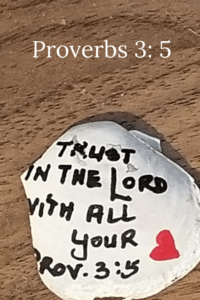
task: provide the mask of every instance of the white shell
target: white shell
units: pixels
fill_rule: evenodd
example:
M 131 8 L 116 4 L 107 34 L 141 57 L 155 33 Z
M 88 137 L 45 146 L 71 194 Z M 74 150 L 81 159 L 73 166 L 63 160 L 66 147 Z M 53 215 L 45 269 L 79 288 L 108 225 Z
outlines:
M 30 200 L 30 220 L 33 242 L 38 262 L 38 267 L 41 278 L 48 288 L 63 299 L 91 300 L 97 297 L 123 297 L 127 299 L 137 299 L 147 297 L 157 293 L 192 270 L 200 260 L 200 209 L 199 205 L 200 201 L 199 190 L 190 175 L 162 154 L 159 140 L 137 131 L 128 131 L 115 123 L 106 121 L 83 124 L 72 128 L 61 136 L 21 177 L 27 196 Z M 80 170 L 82 178 L 77 178 L 75 169 Z M 98 162 L 94 155 L 94 151 L 100 153 Z M 112 248 L 105 247 L 112 241 Z M 62 144 L 71 141 L 71 145 Z M 130 148 L 136 153 L 129 153 Z M 98 218 L 94 216 L 99 211 Z

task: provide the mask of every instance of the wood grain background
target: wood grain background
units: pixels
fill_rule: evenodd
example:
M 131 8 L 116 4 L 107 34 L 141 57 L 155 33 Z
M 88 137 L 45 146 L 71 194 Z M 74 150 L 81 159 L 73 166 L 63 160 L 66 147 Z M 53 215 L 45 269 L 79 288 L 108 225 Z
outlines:
M 0 0 L 0 176 L 0 300 L 54 300 L 59 299 L 45 287 L 37 274 L 36 263 L 33 253 L 28 214 L 28 205 L 19 176 L 67 127 L 79 122 L 91 120 L 113 120 L 129 129 L 135 128 L 161 138 L 164 153 L 178 163 L 194 177 L 198 185 L 200 184 L 200 156 L 199 145 L 200 123 L 200 0 L 101 0 L 97 1 L 77 0 Z M 127 45 L 128 56 L 124 59 L 114 58 L 87 59 L 81 56 L 74 58 L 72 56 L 62 59 L 54 55 L 50 59 L 46 59 L 47 53 L 42 53 L 38 59 L 33 58 L 33 41 L 42 41 L 49 45 L 102 45 L 104 38 L 117 47 L 122 44 Z M 152 300 L 200 300 L 200 264 L 184 278 L 162 292 L 147 299 Z M 151 58 L 139 59 L 135 57 L 136 48 L 134 43 L 141 39 L 148 45 L 152 45 Z M 170 47 L 173 54 L 167 59 L 162 59 L 159 55 L 160 41 L 171 41 Z

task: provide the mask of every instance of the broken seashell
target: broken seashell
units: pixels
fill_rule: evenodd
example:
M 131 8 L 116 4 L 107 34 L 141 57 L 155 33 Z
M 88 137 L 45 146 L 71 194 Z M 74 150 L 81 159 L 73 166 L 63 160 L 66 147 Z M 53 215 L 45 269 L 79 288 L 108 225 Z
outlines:
M 33 243 L 40 277 L 50 290 L 63 299 L 91 300 L 97 297 L 122 297 L 126 299 L 138 299 L 153 295 L 160 291 L 185 275 L 196 266 L 200 259 L 200 229 L 199 225 L 200 215 L 200 201 L 199 190 L 191 177 L 181 168 L 162 154 L 159 140 L 138 131 L 128 131 L 119 125 L 108 121 L 91 123 L 75 126 L 62 135 L 21 177 L 29 203 L 30 211 L 30 220 Z

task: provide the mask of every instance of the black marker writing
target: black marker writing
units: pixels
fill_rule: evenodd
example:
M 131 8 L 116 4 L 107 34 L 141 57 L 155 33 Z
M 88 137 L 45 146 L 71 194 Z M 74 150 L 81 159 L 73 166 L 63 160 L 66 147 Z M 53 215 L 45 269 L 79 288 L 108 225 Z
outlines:
M 86 152 L 86 148 L 88 148 L 88 144 L 85 140 L 82 144 L 78 142 L 72 141 L 65 142 L 63 141 L 59 141 L 58 143 L 57 141 L 57 146 L 61 146 L 62 148 L 58 154 L 58 157 L 62 157 L 69 146 L 73 146 L 73 147 L 70 151 L 70 156 L 72 157 L 76 155 L 76 154 L 81 155 L 83 159 L 86 159 L 87 157 L 91 159 L 95 159 L 98 161 L 96 162 L 101 162 L 104 156 L 105 155 L 109 161 L 114 162 L 119 161 L 121 157 L 119 153 L 119 151 L 123 154 L 123 160 L 124 164 L 128 164 L 130 160 L 131 154 L 135 154 L 137 152 L 133 149 L 126 149 L 124 148 L 120 150 L 118 151 L 117 149 L 112 146 L 111 148 L 106 150 L 106 146 L 101 146 L 99 151 L 97 153 L 96 149 L 96 145 L 92 145 Z
M 69 146 L 73 145 L 73 141 L 69 141 L 71 142 L 57 142 L 57 146 L 61 146 L 62 148 L 58 155 L 58 157 L 62 157 L 67 147 L 68 146 Z
M 155 178 L 151 175 L 145 175 L 141 177 L 140 176 L 139 183 L 139 191 L 142 192 L 145 188 L 157 194 L 165 192 L 167 189 L 167 182 L 163 179 L 159 177 L 155 177 Z M 154 178 L 155 186 L 151 186 L 150 184 L 153 180 Z
M 138 265 L 140 261 L 139 259 L 137 260 L 133 262 L 132 263 L 129 259 L 126 263 L 125 268 L 127 270 L 131 270 L 133 271 L 127 274 L 123 273 L 122 271 L 121 276 L 122 279 L 126 279 L 137 273 L 139 270 L 139 269 Z
M 37 207 L 38 207 L 38 215 L 39 217 L 43 217 L 44 213 L 46 213 L 50 216 L 52 216 L 55 212 L 57 209 L 57 212 L 61 218 L 65 218 L 66 221 L 70 221 L 74 210 L 74 204 L 73 202 L 69 202 L 69 204 L 61 203 L 60 204 L 55 200 L 52 198 L 53 196 L 52 194 L 48 194 L 46 198 L 46 203 L 40 202 L 40 198 L 36 198 L 32 203 L 31 199 L 28 199 L 30 215 L 34 215 L 35 212 Z
M 45 171 L 41 169 L 43 168 L 39 166 L 38 168 L 37 166 L 36 172 L 33 178 L 35 182 L 39 177 L 41 177 L 43 181 L 47 181 L 47 177 L 49 173 L 49 171 L 51 167 L 51 166 L 52 165 L 48 164 Z
M 86 179 L 86 186 L 89 188 L 101 187 L 102 185 L 100 181 L 100 175 L 99 170 L 89 170 L 85 171 L 87 170 L 83 168 L 81 169 L 76 169 L 72 171 L 72 179 L 71 184 L 74 186 L 78 184 L 83 185 L 84 185 L 85 181 L 85 177 Z M 63 184 L 64 184 L 67 178 L 68 173 L 70 173 L 71 176 L 71 173 L 72 165 L 59 165 L 58 168 L 59 169 L 62 171 L 60 179 L 60 183 Z
M 31 165 L 28 170 L 27 174 L 26 174 L 25 178 L 26 182 L 29 178 L 34 168 L 34 165 Z
M 49 272 L 51 276 L 56 277 L 63 276 L 68 270 L 68 274 L 73 280 L 77 280 L 79 275 L 81 275 L 80 272 L 84 267 L 85 266 L 81 263 L 74 265 L 69 264 L 59 263 L 53 265 L 53 258 L 49 256 L 45 256 L 42 258 L 40 253 L 35 247 L 34 250 L 36 259 L 39 264 L 39 271 L 42 276 L 45 272 Z M 116 273 L 118 276 L 119 274 L 122 279 L 128 279 L 139 271 L 139 265 L 138 267 L 140 260 L 138 259 L 134 261 L 127 260 L 125 263 L 125 271 L 127 272 L 122 272 L 122 271 L 118 269 Z M 102 280 L 107 278 L 111 275 L 111 271 L 108 265 L 103 261 L 100 261 L 94 264 L 96 265 L 94 266 L 96 274 L 94 274 L 94 278 L 98 280 Z M 83 271 L 82 276 L 88 276 L 89 274 Z M 117 262 L 115 262 L 115 266 L 119 267 L 121 263 Z M 93 242 L 94 244 L 94 239 Z
M 80 240 L 77 239 L 77 234 L 78 234 L 77 230 L 73 230 L 72 235 L 72 242 L 76 245 L 81 245 L 83 248 L 83 255 L 81 257 L 76 255 L 75 254 L 76 249 L 75 248 L 71 250 L 71 254 L 72 258 L 73 258 L 77 260 L 86 260 L 87 258 L 87 250 L 88 238 L 89 238 L 88 234 L 84 234 L 84 236 L 82 240 L 78 239 Z
M 125 158 L 124 156 L 123 162 L 126 164 L 128 164 L 130 160 L 130 154 L 134 154 L 137 152 L 133 149 L 122 149 L 121 152 L 124 153 L 125 153 Z
M 80 169 L 82 170 L 75 169 L 74 172 L 72 180 L 72 185 L 76 185 L 78 183 L 81 185 L 85 184 L 84 183 L 85 176 L 86 170 L 84 169 Z
M 54 267 L 50 267 L 50 266 L 53 262 L 53 260 L 51 257 L 47 256 L 45 256 L 40 263 L 40 267 L 39 272 L 43 275 L 46 269 L 53 277 L 55 277 L 62 276 L 66 271 L 67 268 L 72 279 L 75 280 L 77 277 L 80 270 L 83 266 L 83 264 L 78 264 L 74 267 L 73 267 L 70 265 L 65 266 L 65 265 L 61 263 L 57 263 Z
M 111 248 L 115 248 L 120 245 L 121 249 L 125 249 L 128 244 L 134 247 L 138 246 L 138 243 L 134 240 L 136 233 L 137 232 L 133 229 L 129 229 L 122 233 L 120 237 L 115 234 L 114 233 L 111 237 L 98 235 L 94 237 L 89 237 L 89 234 L 84 234 L 82 238 L 80 238 L 80 237 L 77 230 L 73 230 L 71 239 L 74 244 L 79 247 L 77 247 L 72 249 L 71 251 L 71 255 L 73 259 L 80 260 L 87 260 L 88 254 L 88 249 L 89 245 L 90 245 L 95 248 L 100 248 L 98 247 L 104 246 L 106 249 Z
M 122 216 L 117 218 L 114 218 L 114 210 L 113 208 L 109 208 L 107 222 L 110 224 L 114 224 L 120 221 L 127 222 L 129 222 L 136 219 L 136 216 L 128 217 L 128 207 L 125 203 L 123 206 L 122 212 Z
M 103 216 L 105 214 L 103 205 L 95 204 L 93 204 L 89 206 L 86 217 L 86 221 L 90 223 L 93 220 L 91 219 L 96 219 L 96 221 L 98 224 L 102 224 Z M 122 208 L 122 215 L 119 217 L 114 217 L 114 209 L 109 207 L 107 217 L 107 222 L 110 224 L 114 224 L 120 221 L 127 222 L 129 222 L 137 218 L 134 216 L 129 217 L 128 214 L 128 207 L 125 203 Z
M 47 179 L 51 166 L 49 163 L 48 165 L 47 165 L 45 170 L 43 170 L 41 166 L 38 166 L 36 169 L 35 174 L 33 178 L 34 181 L 37 181 L 39 177 L 40 179 L 41 177 L 42 181 L 46 182 L 47 180 Z M 26 182 L 29 179 L 32 172 L 34 168 L 34 165 L 31 165 L 25 177 Z
M 107 268 L 105 263 L 103 262 L 99 262 L 95 264 L 97 265 L 95 266 L 99 267 L 96 269 L 96 272 L 101 273 L 101 274 L 102 275 L 98 274 L 94 276 L 96 279 L 104 279 L 108 277 L 109 277 L 110 273 L 110 270 Z
M 56 264 L 52 269 L 50 266 L 52 264 L 53 260 L 51 257 L 45 256 L 47 257 L 43 257 L 42 261 L 40 263 L 40 267 L 39 272 L 42 274 L 44 274 L 45 270 L 49 271 L 50 274 L 55 277 L 60 276 L 64 274 L 66 269 L 65 265 L 60 263 Z
M 100 162 L 102 160 L 104 152 L 105 152 L 105 147 L 103 146 L 101 147 L 99 152 L 97 153 L 95 153 L 96 149 L 96 146 L 92 146 L 89 153 L 89 158 L 93 159 L 94 158 L 98 161 L 96 162 Z
M 77 152 L 85 159 L 87 156 L 85 152 L 85 148 L 86 148 L 88 144 L 87 142 L 83 142 L 83 144 L 77 143 L 76 142 L 73 148 L 73 151 L 72 149 L 70 154 L 72 157 L 76 155 L 76 151 Z
M 73 167 L 70 165 L 58 165 L 58 169 L 62 170 L 61 179 L 60 177 L 60 182 L 63 184 L 65 181 L 67 176 L 67 172 Z
M 117 178 L 117 173 L 115 168 L 111 168 L 111 191 L 110 200 L 113 201 L 116 199 L 119 199 L 125 201 L 130 201 L 133 199 L 129 196 L 124 196 L 117 193 L 116 194 Z

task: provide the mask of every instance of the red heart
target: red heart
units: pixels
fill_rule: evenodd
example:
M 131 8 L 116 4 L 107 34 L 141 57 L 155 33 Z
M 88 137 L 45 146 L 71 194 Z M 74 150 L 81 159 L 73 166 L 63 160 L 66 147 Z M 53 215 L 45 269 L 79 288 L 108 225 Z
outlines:
M 153 260 L 160 261 L 173 259 L 181 257 L 180 256 L 179 251 L 176 249 L 174 240 L 172 235 L 169 230 L 164 230 L 160 232 L 159 233 L 156 238 L 156 241 L 159 246 L 155 247 L 150 254 L 150 256 Z

